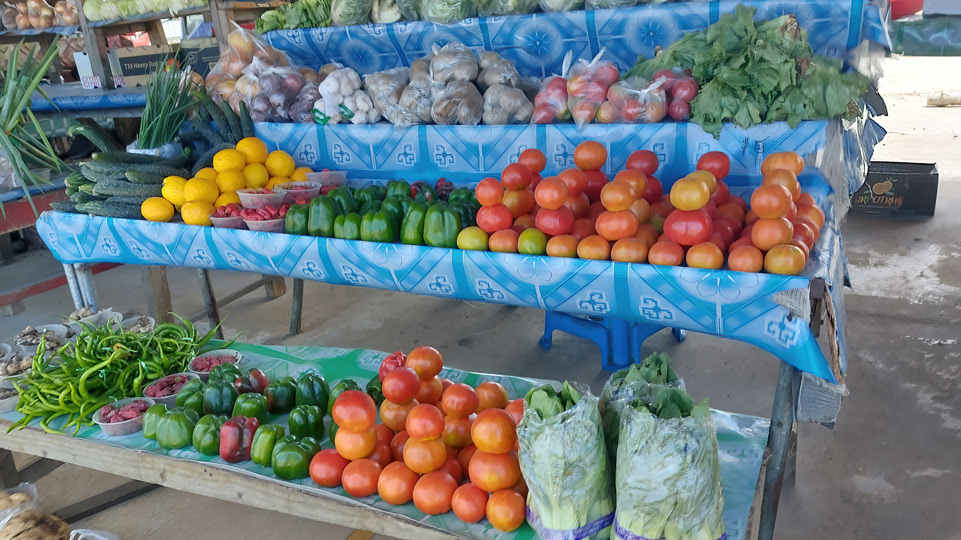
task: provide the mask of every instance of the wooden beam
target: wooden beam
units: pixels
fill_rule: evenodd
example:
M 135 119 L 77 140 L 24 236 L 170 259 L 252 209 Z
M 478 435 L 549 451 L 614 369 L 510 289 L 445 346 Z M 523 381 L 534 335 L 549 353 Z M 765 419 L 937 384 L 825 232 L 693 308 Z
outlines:
M 19 478 L 11 451 L 7 449 L 0 449 L 0 489 L 8 489 L 16 486 L 19 482 Z
M 284 277 L 271 276 L 266 274 L 262 274 L 262 278 L 272 278 L 265 285 L 265 290 L 268 300 L 272 300 L 283 296 L 286 292 L 286 285 Z
M 40 458 L 22 469 L 18 473 L 20 481 L 34 483 L 56 469 L 64 464 L 61 462 L 44 458 Z
M 68 523 L 72 524 L 140 496 L 160 487 L 152 484 L 136 481 L 131 481 L 58 510 L 54 514 Z
M 154 318 L 158 323 L 163 322 L 172 322 L 172 304 L 168 281 L 165 266 L 141 266 L 144 280 L 147 286 L 147 307 L 148 315 Z

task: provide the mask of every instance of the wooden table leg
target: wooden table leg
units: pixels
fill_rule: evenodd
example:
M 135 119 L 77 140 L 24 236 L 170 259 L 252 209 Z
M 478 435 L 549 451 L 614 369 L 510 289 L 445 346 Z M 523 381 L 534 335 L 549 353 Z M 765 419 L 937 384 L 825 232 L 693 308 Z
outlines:
M 14 461 L 12 453 L 8 450 L 0 449 L 0 489 L 8 489 L 16 486 L 19 482 L 19 478 Z
M 201 289 L 207 313 L 207 317 L 210 328 L 216 328 L 215 335 L 218 339 L 223 339 L 223 332 L 216 297 L 213 291 L 209 271 L 205 269 L 198 269 L 198 273 L 200 280 Z
M 290 325 L 290 333 L 295 335 L 302 332 L 302 313 L 303 301 L 304 279 L 294 279 L 293 284 L 292 305 Z
M 278 298 L 286 293 L 286 286 L 285 279 L 281 277 L 273 277 L 262 273 L 262 277 L 267 278 L 273 278 L 265 284 L 265 290 L 268 300 L 272 300 Z
M 0 266 L 12 263 L 13 255 L 12 241 L 10 233 L 2 233 L 0 236 Z
M 795 421 L 794 407 L 796 398 L 795 376 L 801 373 L 788 363 L 781 361 L 776 387 L 768 439 L 768 447 L 771 453 L 766 471 L 759 520 L 759 540 L 771 540 L 773 536 L 780 495 L 786 468 L 791 436 Z
M 171 322 L 173 318 L 172 313 L 172 304 L 169 286 L 165 266 L 142 266 L 143 279 L 147 285 L 147 308 L 148 314 L 158 322 Z

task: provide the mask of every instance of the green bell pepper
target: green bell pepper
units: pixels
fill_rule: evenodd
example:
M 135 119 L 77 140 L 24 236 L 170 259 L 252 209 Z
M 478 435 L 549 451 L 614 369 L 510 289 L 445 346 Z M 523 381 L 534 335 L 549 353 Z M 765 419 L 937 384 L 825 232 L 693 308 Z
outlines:
M 236 365 L 232 363 L 225 363 L 214 367 L 210 370 L 208 378 L 208 383 L 218 381 L 224 381 L 233 384 L 237 378 L 242 376 L 242 373 Z
M 385 199 L 387 195 L 387 191 L 386 186 L 379 184 L 375 184 L 370 187 L 376 192 L 377 200 L 381 200 L 381 201 Z
M 371 396 L 377 405 L 379 407 L 385 399 L 382 389 L 382 383 L 378 375 L 374 375 L 367 383 L 365 389 L 367 394 Z
M 178 408 L 174 408 L 163 415 L 157 424 L 156 439 L 160 447 L 166 449 L 176 449 L 184 447 L 192 443 L 192 434 L 195 426 L 199 420 L 199 415 L 194 411 L 190 409 Z
M 417 201 L 413 201 L 409 206 L 401 225 L 400 234 L 400 239 L 402 243 L 412 245 L 423 245 L 425 240 L 423 236 L 425 217 L 428 210 L 427 205 Z
M 353 195 L 353 190 L 345 186 L 341 186 L 328 192 L 328 197 L 330 197 L 337 206 L 337 215 L 344 215 L 358 212 L 359 206 Z
M 386 198 L 395 197 L 411 199 L 411 194 L 409 182 L 402 180 L 392 180 L 387 182 L 386 191 Z
M 351 240 L 356 240 L 360 238 L 360 234 L 361 216 L 356 213 L 352 213 L 345 215 L 339 215 L 335 218 L 334 225 L 334 237 L 337 238 Z
M 296 394 L 296 405 L 315 405 L 322 408 L 326 407 L 330 391 L 327 383 L 323 376 L 312 373 L 304 373 L 297 379 Z
M 380 210 L 382 206 L 382 201 L 376 200 L 364 204 L 358 213 L 363 217 L 370 213 L 374 213 Z
M 350 390 L 360 390 L 359 385 L 354 381 L 350 379 L 344 379 L 339 381 L 331 388 L 327 404 L 327 414 L 331 415 L 333 404 L 338 396 L 345 391 Z
M 424 183 L 421 186 L 417 194 L 414 198 L 415 201 L 425 203 L 432 201 L 439 201 L 438 197 L 434 189 L 428 184 Z
M 435 247 L 456 248 L 456 239 L 462 227 L 460 217 L 456 211 L 443 204 L 437 204 L 428 210 L 425 217 L 423 238 L 426 245 Z
M 275 475 L 279 478 L 285 480 L 291 480 L 304 478 L 308 477 L 309 464 L 316 453 L 320 451 L 320 444 L 312 437 L 304 437 L 296 441 L 287 441 L 275 446 L 275 450 L 272 454 L 271 466 Z
M 233 407 L 231 416 L 238 416 L 253 417 L 257 418 L 260 423 L 266 422 L 267 416 L 267 398 L 261 394 L 253 393 L 246 393 L 237 397 Z
M 271 413 L 285 413 L 290 411 L 295 405 L 296 383 L 292 377 L 286 377 L 286 378 L 269 383 L 265 389 L 264 394 L 267 401 L 267 410 Z
M 318 196 L 311 200 L 308 211 L 307 230 L 308 234 L 313 236 L 332 237 L 334 234 L 334 220 L 340 213 L 337 205 L 331 197 L 327 196 Z
M 328 434 L 330 445 L 334 445 L 335 438 L 336 434 L 339 429 L 338 425 L 331 420 L 328 430 Z
M 156 439 L 157 427 L 160 420 L 166 413 L 167 409 L 166 405 L 162 403 L 158 403 L 148 408 L 144 414 L 142 428 L 144 437 L 148 439 Z
M 216 415 L 210 414 L 202 417 L 193 428 L 192 435 L 192 442 L 194 449 L 204 455 L 213 456 L 219 454 L 220 438 L 220 428 L 229 418 L 224 415 Z
M 203 393 L 203 414 L 230 414 L 239 395 L 232 382 L 211 379 L 205 387 Z
M 354 196 L 358 204 L 362 207 L 368 203 L 381 200 L 377 189 L 372 186 L 368 186 L 357 190 L 354 194 Z
M 448 203 L 448 207 L 456 212 L 460 218 L 461 228 L 471 226 L 475 221 L 475 213 L 469 203 Z
M 361 240 L 388 243 L 394 243 L 397 239 L 397 225 L 390 213 L 383 210 L 372 213 L 367 213 L 363 218 L 361 224 Z
M 285 232 L 288 234 L 307 235 L 308 231 L 307 227 L 308 223 L 309 206 L 306 204 L 292 204 L 288 209 L 285 218 Z
M 271 466 L 272 460 L 272 454 L 277 442 L 286 436 L 286 432 L 283 426 L 274 424 L 260 425 L 254 435 L 251 450 L 251 460 L 256 464 L 264 466 Z
M 448 203 L 469 203 L 473 198 L 474 194 L 473 190 L 468 188 L 462 187 L 454 189 L 449 195 L 447 199 Z
M 181 388 L 176 395 L 175 406 L 194 410 L 199 415 L 203 415 L 203 396 L 205 385 L 198 379 L 192 379 Z
M 380 209 L 390 214 L 396 224 L 401 224 L 405 215 L 404 210 L 404 206 L 401 200 L 395 197 L 388 197 L 383 202 Z
M 294 408 L 290 413 L 288 419 L 288 425 L 290 434 L 296 437 L 322 437 L 323 433 L 324 411 L 317 406 L 313 405 L 301 405 Z

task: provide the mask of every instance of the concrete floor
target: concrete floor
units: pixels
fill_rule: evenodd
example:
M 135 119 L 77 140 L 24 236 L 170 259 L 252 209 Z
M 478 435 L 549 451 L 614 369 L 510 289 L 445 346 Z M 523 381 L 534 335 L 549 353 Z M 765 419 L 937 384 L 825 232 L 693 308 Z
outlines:
M 961 121 L 961 109 L 923 109 L 926 91 L 961 89 L 960 61 L 949 59 L 911 59 L 888 63 L 882 90 L 893 115 L 880 121 L 890 132 L 874 159 L 940 162 L 941 179 L 937 217 L 922 222 L 851 217 L 843 228 L 854 288 L 847 293 L 848 395 L 834 430 L 814 425 L 800 426 L 797 486 L 785 489 L 777 524 L 776 539 L 921 538 L 961 540 L 961 391 L 961 241 L 956 233 L 961 227 L 961 163 L 954 121 Z M 242 332 L 244 342 L 356 347 L 393 351 L 429 344 L 441 349 L 448 364 L 470 370 L 584 381 L 598 390 L 608 375 L 600 370 L 598 350 L 589 343 L 557 332 L 552 351 L 542 351 L 536 342 L 543 330 L 543 314 L 533 310 L 311 283 L 305 287 L 304 334 L 288 336 L 289 295 L 269 303 L 257 292 L 223 309 L 227 334 Z M 80 526 L 110 530 L 125 540 L 255 538 L 270 536 L 290 539 L 346 539 L 351 530 L 160 488 L 123 505 L 84 520 Z M 777 367 L 774 357 L 746 345 L 695 334 L 680 346 L 664 331 L 646 342 L 644 354 L 659 350 L 671 353 L 693 396 L 707 396 L 717 409 L 769 416 Z M 44 506 L 52 511 L 123 482 L 118 477 L 65 465 L 38 482 Z M 140 295 L 141 271 L 134 267 L 120 267 L 95 277 L 102 305 L 129 312 L 145 309 Z M 68 291 L 63 288 L 26 300 L 26 313 L 0 320 L 0 340 L 24 326 L 52 321 L 71 310 Z M 195 271 L 171 269 L 169 273 L 175 312 L 192 313 L 201 308 Z M 217 271 L 214 286 L 222 295 L 254 279 L 248 275 Z

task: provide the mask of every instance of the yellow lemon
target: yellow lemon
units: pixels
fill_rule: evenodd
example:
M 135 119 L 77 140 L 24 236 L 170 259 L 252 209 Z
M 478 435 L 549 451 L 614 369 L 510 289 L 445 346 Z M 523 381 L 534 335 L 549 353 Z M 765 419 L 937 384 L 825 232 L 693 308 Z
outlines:
M 162 187 L 161 193 L 164 199 L 165 199 L 178 208 L 185 203 L 184 192 L 184 187 L 186 180 L 182 182 L 172 181 L 165 181 Z
M 210 167 L 204 167 L 197 172 L 194 177 L 200 178 L 204 178 L 212 181 L 216 180 L 217 175 L 218 175 L 217 171 Z
M 285 184 L 290 182 L 290 179 L 286 177 L 271 177 L 267 183 L 264 187 L 267 189 L 273 189 L 276 185 L 281 184 Z
M 239 196 L 236 192 L 230 191 L 221 194 L 214 203 L 214 207 L 217 208 L 231 204 L 240 204 L 240 200 Z
M 215 171 L 219 173 L 230 170 L 242 170 L 246 164 L 246 159 L 244 154 L 234 149 L 225 149 L 215 153 L 213 160 L 213 167 Z
M 296 182 L 302 182 L 307 181 L 306 174 L 314 172 L 308 167 L 300 167 L 295 169 L 293 173 L 290 176 L 290 180 Z
M 141 214 L 147 220 L 157 222 L 167 222 L 171 220 L 174 214 L 174 208 L 173 204 L 164 198 L 160 197 L 152 197 L 145 200 L 141 206 Z
M 194 225 L 203 225 L 210 226 L 211 222 L 209 217 L 214 211 L 213 205 L 207 202 L 198 201 L 186 202 L 181 209 L 181 216 L 185 224 Z
M 295 164 L 293 158 L 288 154 L 281 150 L 277 150 L 270 153 L 267 157 L 265 164 L 270 176 L 275 177 L 285 177 L 289 178 L 291 174 L 295 171 Z
M 235 191 L 239 189 L 243 189 L 246 185 L 246 180 L 242 172 L 238 170 L 229 170 L 218 174 L 215 183 L 221 193 Z
M 173 176 L 168 176 L 164 178 L 162 185 L 174 184 L 178 184 L 182 186 L 187 180 L 187 179 L 179 176 L 175 176 L 171 175 Z
M 246 180 L 246 188 L 259 188 L 265 186 L 269 178 L 269 173 L 264 165 L 256 163 L 246 165 L 242 172 Z
M 219 191 L 215 183 L 209 180 L 198 178 L 194 178 L 187 181 L 183 188 L 183 194 L 185 202 L 200 201 L 209 203 L 213 203 L 219 195 Z
M 245 155 L 247 163 L 264 163 L 268 156 L 268 149 L 266 144 L 258 138 L 254 137 L 245 137 L 236 144 L 236 150 Z

